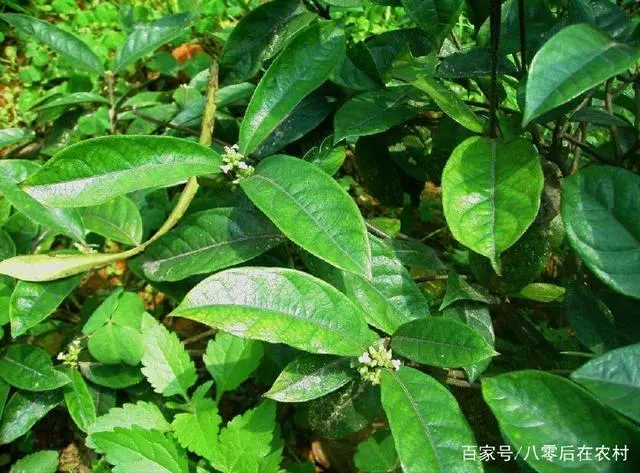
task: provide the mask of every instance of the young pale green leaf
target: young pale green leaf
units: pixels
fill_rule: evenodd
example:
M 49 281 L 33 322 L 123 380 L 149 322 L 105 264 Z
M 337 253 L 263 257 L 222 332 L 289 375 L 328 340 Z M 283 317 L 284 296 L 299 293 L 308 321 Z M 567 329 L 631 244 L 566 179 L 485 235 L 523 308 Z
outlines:
M 54 369 L 51 359 L 48 353 L 38 346 L 23 344 L 12 344 L 6 350 L 5 354 L 0 360 L 0 376 L 9 384 L 20 389 L 28 391 L 47 391 L 56 389 L 67 384 L 71 381 L 69 377 L 62 372 Z
M 65 235 L 77 241 L 84 242 L 85 232 L 80 213 L 75 209 L 66 209 L 52 208 L 43 204 L 22 190 L 15 183 L 5 180 L 5 176 L 0 176 L 0 193 L 7 200 L 19 211 L 27 217 L 37 223 L 48 227 L 55 232 L 61 234 Z
M 88 429 L 88 436 L 86 442 L 88 447 L 95 448 L 92 435 L 99 432 L 112 432 L 116 427 L 129 428 L 133 426 L 137 426 L 145 430 L 153 430 L 163 432 L 169 432 L 172 426 L 167 422 L 159 408 L 154 404 L 150 402 L 139 401 L 135 404 L 126 403 L 119 407 L 110 409 L 108 413 L 97 418 L 93 424 Z
M 563 180 L 562 218 L 569 243 L 593 273 L 615 291 L 640 300 L 640 262 L 636 256 L 640 250 L 640 223 L 637 216 L 640 211 L 640 177 L 625 169 L 601 166 L 593 166 L 579 172 Z
M 381 133 L 414 117 L 420 109 L 407 103 L 414 88 L 408 86 L 401 86 L 387 89 L 365 92 L 350 99 L 338 110 L 334 118 L 335 144 L 348 137 L 366 136 Z
M 328 79 L 333 70 L 341 64 L 345 54 L 345 33 L 332 22 L 325 22 L 310 25 L 294 37 L 274 61 L 259 83 L 248 107 L 240 129 L 239 142 L 239 149 L 242 154 L 250 154 L 263 142 L 304 98 Z
M 123 389 L 135 385 L 140 382 L 143 378 L 140 368 L 124 364 L 116 365 L 97 362 L 82 361 L 79 365 L 81 373 L 90 381 L 100 386 L 115 389 Z
M 42 418 L 62 401 L 62 394 L 60 390 L 54 390 L 43 392 L 15 392 L 6 404 L 0 424 L 0 445 L 4 445 L 12 442 L 26 433 Z
M 211 273 L 252 259 L 284 241 L 283 236 L 273 224 L 258 211 L 238 207 L 231 208 L 217 208 L 201 211 L 187 217 L 173 230 L 153 243 L 145 252 L 142 267 L 146 277 L 154 281 L 177 281 L 195 274 Z
M 377 431 L 365 441 L 359 444 L 356 452 L 354 456 L 354 463 L 358 471 L 369 473 L 389 473 L 397 471 L 400 465 L 393 438 L 389 431 Z
M 191 176 L 220 173 L 221 158 L 217 152 L 193 142 L 172 137 L 150 136 L 107 136 L 84 141 L 68 147 L 59 152 L 22 184 L 24 190 L 37 200 L 45 204 L 59 207 L 83 207 L 101 204 L 114 198 L 137 190 L 178 184 Z
M 448 275 L 445 295 L 439 309 L 441 311 L 445 309 L 455 302 L 464 300 L 475 301 L 485 303 L 491 303 L 487 296 L 472 286 L 464 279 L 459 275 L 453 271 L 450 271 Z
M 268 392 L 263 395 L 279 402 L 303 402 L 318 398 L 336 390 L 348 383 L 356 376 L 356 372 L 351 367 L 351 358 L 320 355 L 305 353 L 300 355 L 288 364 L 280 374 Z
M 170 315 L 191 319 L 241 337 L 266 341 L 273 343 L 284 343 L 312 353 L 351 356 L 361 355 L 378 337 L 367 327 L 361 310 L 336 289 L 324 282 L 299 271 L 281 268 L 259 268 L 246 267 L 227 270 L 207 278 L 193 289 Z
M 499 255 L 519 239 L 534 220 L 538 212 L 544 180 L 540 159 L 533 145 L 521 137 L 508 142 L 481 137 L 472 137 L 459 144 L 447 162 L 442 177 L 443 208 L 446 219 L 455 238 L 470 249 L 490 259 L 496 273 L 501 274 Z
M 451 30 L 456 23 L 466 3 L 462 0 L 402 0 L 402 4 L 408 14 L 427 34 L 434 43 L 440 43 Z
M 552 109 L 565 103 L 606 80 L 631 68 L 640 57 L 640 49 L 634 45 L 616 42 L 593 26 L 585 24 L 577 24 L 563 28 L 542 46 L 532 61 L 526 85 L 526 101 L 523 119 L 523 126 L 529 123 L 535 118 Z
M 539 302 L 548 303 L 562 301 L 567 289 L 563 287 L 547 283 L 531 283 L 521 289 L 514 297 L 518 297 Z
M 219 331 L 216 336 L 215 340 L 209 340 L 203 359 L 205 366 L 215 381 L 216 389 L 216 401 L 219 401 L 224 392 L 232 391 L 246 381 L 259 365 L 265 352 L 261 342 L 238 337 Z
M 75 367 L 66 372 L 72 381 L 64 387 L 64 398 L 67 409 L 71 417 L 77 426 L 84 432 L 88 432 L 88 430 L 96 420 L 96 408 L 91 394 L 87 385 L 79 371 Z
M 194 384 L 197 378 L 195 365 L 175 333 L 168 330 L 161 324 L 155 321 L 150 315 L 146 314 L 142 323 L 144 343 L 144 354 L 142 358 L 142 372 L 153 387 L 155 391 L 168 397 L 174 395 L 179 394 L 186 398 L 188 389 Z
M 92 435 L 96 450 L 105 455 L 107 461 L 114 466 L 113 473 L 124 473 L 136 471 L 141 471 L 159 473 L 189 473 L 187 454 L 173 439 L 167 438 L 162 432 L 155 430 L 145 430 L 133 425 L 129 430 L 117 426 L 113 431 L 97 432 Z
M 35 137 L 35 133 L 32 130 L 20 128 L 7 128 L 0 130 L 0 149 L 13 145 L 20 144 L 30 141 Z
M 460 451 L 462 445 L 475 445 L 475 439 L 469 426 L 455 399 L 448 389 L 429 376 L 412 368 L 404 366 L 397 372 L 387 371 L 382 374 L 381 390 L 383 407 L 388 419 L 403 472 L 408 473 L 482 473 L 483 469 L 479 459 L 465 460 Z
M 400 327 L 392 337 L 391 347 L 396 352 L 417 362 L 447 368 L 453 368 L 467 366 L 493 356 L 497 354 L 489 343 L 476 330 L 457 320 L 441 317 L 430 317 L 412 321 Z
M 112 200 L 96 206 L 89 207 L 85 207 L 80 210 L 85 228 L 89 231 L 124 244 L 134 246 L 141 244 L 143 229 L 142 218 L 140 212 L 134 203 L 128 198 L 124 196 L 119 196 Z
M 258 208 L 290 239 L 312 254 L 342 269 L 369 277 L 371 273 L 370 252 L 365 225 L 357 206 L 343 188 L 329 176 L 313 164 L 287 156 L 273 156 L 261 161 L 253 175 L 241 180 L 241 187 Z
M 217 405 L 212 399 L 205 397 L 207 392 L 213 383 L 209 382 L 202 385 L 195 391 L 189 404 L 189 411 L 184 413 L 180 413 L 175 416 L 171 426 L 179 443 L 188 450 L 196 454 L 209 460 L 213 458 L 215 449 L 217 445 L 217 436 L 222 419 L 218 413 Z
M 264 61 L 270 57 L 281 41 L 281 37 L 286 28 L 295 18 L 310 15 L 302 6 L 300 0 L 275 0 L 263 4 L 252 10 L 236 25 L 225 43 L 220 60 L 221 72 L 224 82 L 232 84 L 244 81 L 253 77 L 258 73 Z
M 12 337 L 15 338 L 25 333 L 50 316 L 79 284 L 85 275 L 79 275 L 73 277 L 45 283 L 18 281 L 11 297 L 9 311 Z
M 592 462 L 580 464 L 580 471 L 592 473 L 631 473 L 636 470 L 638 446 L 638 440 L 615 415 L 577 385 L 559 376 L 537 371 L 519 371 L 483 379 L 482 386 L 483 397 L 497 419 L 501 430 L 515 450 L 535 447 L 539 453 L 543 445 L 550 445 L 627 446 L 630 451 L 626 462 Z M 559 456 L 549 459 L 530 454 L 525 461 L 536 471 L 542 473 L 567 473 L 567 463 Z
M 54 450 L 42 450 L 26 456 L 17 461 L 11 468 L 10 473 L 56 473 L 58 470 L 59 461 L 58 456 L 58 452 Z
M 637 362 L 640 356 L 640 344 L 635 344 L 608 352 L 588 362 L 572 373 L 570 378 L 586 388 L 602 402 L 612 408 L 634 420 L 640 423 L 640 367 Z
M 0 18 L 22 32 L 35 38 L 66 58 L 77 68 L 91 72 L 102 74 L 104 70 L 102 62 L 87 44 L 71 33 L 64 31 L 45 21 L 33 17 L 20 14 L 13 14 L 5 13 L 0 15 Z
M 69 107 L 75 105 L 94 103 L 101 104 L 108 104 L 110 103 L 108 99 L 98 94 L 90 92 L 75 92 L 53 100 L 48 101 L 37 108 L 38 111 L 42 111 L 58 107 Z
M 188 30 L 189 26 L 193 19 L 192 15 L 185 13 L 179 14 L 162 18 L 148 25 L 138 25 L 129 35 L 117 51 L 114 62 L 114 72 L 118 73 L 128 66 L 150 53 L 164 44 L 168 43 Z

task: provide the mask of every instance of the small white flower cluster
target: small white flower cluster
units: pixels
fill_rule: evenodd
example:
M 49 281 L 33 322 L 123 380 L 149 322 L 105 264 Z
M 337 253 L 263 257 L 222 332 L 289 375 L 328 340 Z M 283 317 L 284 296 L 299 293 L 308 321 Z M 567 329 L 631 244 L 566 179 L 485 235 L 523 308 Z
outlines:
M 238 150 L 238 145 L 236 144 L 230 147 L 226 145 L 224 149 L 225 151 L 222 157 L 223 165 L 220 166 L 221 170 L 228 175 L 234 176 L 233 184 L 237 184 L 242 178 L 250 176 L 254 173 L 254 168 L 245 162 L 245 157 Z
M 374 384 L 379 384 L 381 375 L 383 369 L 395 370 L 399 370 L 401 364 L 400 360 L 393 359 L 393 355 L 391 350 L 386 348 L 384 340 L 381 340 L 367 349 L 358 359 L 359 364 L 358 371 L 363 379 Z
M 66 352 L 60 352 L 56 358 L 64 363 L 64 364 L 69 365 L 74 367 L 77 366 L 79 356 L 82 350 L 82 346 L 81 339 L 77 338 L 72 341 L 68 346 Z

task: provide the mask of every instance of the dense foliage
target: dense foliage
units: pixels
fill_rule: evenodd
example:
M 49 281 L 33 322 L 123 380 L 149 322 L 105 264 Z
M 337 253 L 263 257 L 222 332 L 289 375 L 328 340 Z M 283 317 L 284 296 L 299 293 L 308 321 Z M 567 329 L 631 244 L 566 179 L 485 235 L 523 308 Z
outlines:
M 310 473 L 327 470 L 370 473 L 635 472 L 640 462 L 640 13 L 636 2 L 618 0 L 297 0 L 194 2 L 122 2 L 39 0 L 26 5 L 7 0 L 0 14 L 2 101 L 0 144 L 0 468 L 12 472 Z

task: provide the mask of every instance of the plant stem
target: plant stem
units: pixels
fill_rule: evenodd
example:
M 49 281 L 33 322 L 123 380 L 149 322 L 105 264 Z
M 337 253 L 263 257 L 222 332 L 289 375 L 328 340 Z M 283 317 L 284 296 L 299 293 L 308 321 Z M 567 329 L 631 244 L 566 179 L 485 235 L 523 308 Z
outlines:
M 105 76 L 105 79 L 107 87 L 108 98 L 110 105 L 109 112 L 110 134 L 116 134 L 116 122 L 117 110 L 114 92 L 115 78 L 114 74 L 112 72 L 108 71 Z

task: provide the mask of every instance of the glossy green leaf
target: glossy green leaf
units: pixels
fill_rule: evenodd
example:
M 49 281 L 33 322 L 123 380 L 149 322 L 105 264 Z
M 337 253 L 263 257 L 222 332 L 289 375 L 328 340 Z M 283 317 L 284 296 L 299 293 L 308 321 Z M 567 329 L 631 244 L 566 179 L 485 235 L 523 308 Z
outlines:
M 185 13 L 164 17 L 152 23 L 139 25 L 131 32 L 117 51 L 114 62 L 114 73 L 118 72 L 145 56 L 164 44 L 168 43 L 188 30 L 189 25 L 193 19 L 192 15 Z
M 0 169 L 2 177 L 6 180 L 17 184 L 23 181 L 31 174 L 41 167 L 40 163 L 35 161 L 18 159 L 13 159 L 9 160 L 0 160 Z
M 74 66 L 80 69 L 101 74 L 103 73 L 103 67 L 102 62 L 87 44 L 71 33 L 64 31 L 45 21 L 33 17 L 20 14 L 12 14 L 2 13 L 0 18 L 22 32 L 34 37 L 39 41 L 47 45 L 70 61 Z
M 448 389 L 429 376 L 412 368 L 404 366 L 397 372 L 388 371 L 383 373 L 381 386 L 382 404 L 388 419 L 403 472 L 408 473 L 481 473 L 483 469 L 479 459 L 471 460 L 464 460 L 460 450 L 462 445 L 475 445 L 475 439 L 469 426 L 455 399 Z
M 37 223 L 48 227 L 57 233 L 65 235 L 77 241 L 84 241 L 85 232 L 80 214 L 76 209 L 64 209 L 52 208 L 44 205 L 28 194 L 24 192 L 15 184 L 6 180 L 4 176 L 0 176 L 0 193 L 6 199 L 19 211 L 27 217 Z
M 345 54 L 345 33 L 331 22 L 312 24 L 294 37 L 271 65 L 259 83 L 248 107 L 240 129 L 239 149 L 242 154 L 251 154 L 306 96 L 326 81 L 333 70 L 340 65 Z
M 67 409 L 71 417 L 75 423 L 83 432 L 87 432 L 96 419 L 96 408 L 92 397 L 88 387 L 78 369 L 72 368 L 67 373 L 72 381 L 64 387 L 64 398 Z
M 400 467 L 399 462 L 393 438 L 389 431 L 377 431 L 366 440 L 358 445 L 357 451 L 354 456 L 354 463 L 358 471 L 369 473 L 387 473 L 395 471 Z
M 393 239 L 388 242 L 393 249 L 396 256 L 402 264 L 409 267 L 416 268 L 436 273 L 446 271 L 446 266 L 439 258 L 436 251 L 432 248 L 419 242 L 411 240 L 403 240 Z
M 186 350 L 175 333 L 170 331 L 147 314 L 143 319 L 142 329 L 144 340 L 144 354 L 142 358 L 142 372 L 153 387 L 155 391 L 168 397 L 174 395 L 179 394 L 186 398 L 188 389 L 194 384 L 197 378 L 196 369 Z
M 167 438 L 163 433 L 155 430 L 144 430 L 134 425 L 130 429 L 118 427 L 108 432 L 95 432 L 92 436 L 97 451 L 104 454 L 107 461 L 115 466 L 114 473 L 120 473 L 138 471 L 145 471 L 157 473 L 189 473 L 187 456 L 185 451 L 179 447 L 175 440 Z
M 11 297 L 9 315 L 11 322 L 11 331 L 13 339 L 22 335 L 51 315 L 74 289 L 78 286 L 85 275 L 80 275 L 51 282 L 43 283 L 19 281 Z
M 90 92 L 75 92 L 53 100 L 48 101 L 44 104 L 38 107 L 37 110 L 41 112 L 42 111 L 58 107 L 66 107 L 75 105 L 95 103 L 100 104 L 109 104 L 109 100 L 101 95 Z
M 177 281 L 192 275 L 211 273 L 249 260 L 283 242 L 283 236 L 269 220 L 255 210 L 238 207 L 231 208 L 216 208 L 195 213 L 187 217 L 173 230 L 159 239 L 146 250 L 142 267 L 146 276 L 152 281 Z
M 640 251 L 640 222 L 636 217 L 640 211 L 640 177 L 622 168 L 592 166 L 563 180 L 562 218 L 569 243 L 593 273 L 615 291 L 640 299 L 640 262 L 636 256 Z
M 112 200 L 96 206 L 82 208 L 81 213 L 85 228 L 89 231 L 127 245 L 134 246 L 141 244 L 143 230 L 142 219 L 140 212 L 133 202 L 128 198 L 124 196 L 119 196 Z
M 342 269 L 367 276 L 370 275 L 370 252 L 365 225 L 358 208 L 349 195 L 331 177 L 315 166 L 302 160 L 286 156 L 273 156 L 264 160 L 257 166 L 255 174 L 241 181 L 241 187 L 253 202 L 289 239 L 316 256 Z M 299 176 L 305 177 L 302 181 Z
M 395 332 L 392 338 L 391 346 L 394 351 L 417 362 L 447 368 L 453 368 L 467 366 L 484 360 L 497 354 L 484 337 L 475 330 L 464 323 L 453 319 L 441 317 L 430 317 L 422 319 L 415 320 L 404 325 Z
M 562 300 L 566 292 L 565 288 L 556 285 L 545 283 L 531 283 L 521 289 L 516 296 L 522 298 L 536 301 L 546 303 Z
M 640 423 L 640 367 L 637 362 L 640 356 L 640 344 L 635 344 L 608 352 L 586 363 L 571 374 L 571 379 L 582 385 L 597 397 L 603 403 L 634 420 Z
M 637 453 L 638 442 L 614 414 L 600 404 L 582 388 L 568 380 L 559 376 L 537 371 L 519 371 L 484 379 L 482 385 L 483 397 L 497 419 L 502 432 L 516 450 L 535 446 L 539 453 L 543 445 L 605 446 L 628 445 L 629 457 L 627 462 L 594 461 L 574 463 L 581 473 L 610 472 L 630 473 L 634 471 L 634 457 Z M 530 454 L 525 461 L 536 471 L 542 473 L 567 473 L 567 461 L 558 456 L 550 459 Z
M 10 473 L 57 473 L 59 463 L 58 456 L 58 452 L 54 450 L 42 450 L 37 452 L 27 455 L 16 462 L 11 468 Z
M 0 361 L 0 376 L 9 384 L 20 389 L 28 391 L 47 391 L 56 389 L 67 384 L 71 381 L 69 377 L 62 372 L 54 369 L 51 359 L 48 353 L 38 346 L 23 344 L 12 344 L 7 349 Z
M 544 180 L 540 159 L 533 145 L 523 138 L 517 138 L 509 142 L 481 137 L 472 137 L 457 146 L 446 165 L 442 177 L 443 209 L 447 222 L 455 238 L 470 249 L 490 259 L 497 273 L 501 274 L 499 255 L 519 239 L 534 220 L 538 212 Z
M 452 304 L 457 301 L 467 300 L 487 303 L 491 303 L 487 295 L 472 286 L 458 274 L 452 271 L 450 271 L 448 275 L 445 295 L 439 309 L 443 310 Z
M 568 3 L 568 18 L 571 23 L 588 23 L 609 34 L 615 39 L 624 40 L 630 36 L 634 28 L 634 24 L 628 14 L 622 8 L 608 0 L 570 0 Z
M 138 426 L 145 430 L 154 430 L 162 432 L 167 432 L 171 430 L 171 425 L 167 422 L 159 408 L 154 404 L 150 402 L 138 401 L 136 404 L 126 403 L 119 407 L 110 409 L 108 413 L 97 418 L 95 422 L 88 428 L 87 447 L 95 448 L 93 441 L 92 434 L 99 432 L 108 432 L 113 431 L 116 427 L 127 428 L 134 426 Z
M 323 140 L 320 146 L 311 148 L 304 156 L 303 159 L 316 165 L 330 176 L 333 176 L 341 167 L 346 157 L 346 149 L 341 145 L 334 147 L 334 140 L 333 135 L 330 135 Z
M 350 367 L 351 359 L 347 357 L 338 357 L 305 353 L 300 355 L 287 365 L 278 377 L 268 392 L 263 395 L 279 402 L 303 402 L 318 398 L 336 390 L 348 383 L 356 376 L 356 371 Z
M 223 394 L 234 390 L 242 383 L 247 380 L 258 367 L 262 359 L 264 352 L 262 343 L 258 341 L 245 339 L 219 331 L 214 340 L 209 341 L 203 359 L 204 365 L 215 381 L 216 391 L 216 398 L 218 402 Z
M 274 343 L 285 343 L 308 352 L 353 356 L 358 355 L 365 351 L 378 337 L 368 329 L 361 311 L 345 296 L 328 284 L 304 273 L 294 270 L 279 268 L 238 268 L 224 271 L 208 278 L 194 288 L 171 315 L 188 318 L 241 337 L 262 340 Z
M 215 174 L 220 172 L 221 159 L 218 153 L 193 142 L 171 137 L 151 136 L 108 136 L 84 141 L 68 147 L 59 152 L 24 182 L 23 189 L 43 204 L 61 207 L 84 207 L 104 203 L 118 196 L 137 190 L 178 184 L 192 176 L 206 174 Z
M 0 149 L 13 145 L 17 144 L 21 144 L 32 140 L 35 136 L 35 134 L 32 130 L 20 128 L 7 128 L 5 129 L 0 129 Z
M 79 364 L 80 372 L 89 380 L 97 385 L 115 389 L 123 389 L 138 384 L 143 378 L 140 368 L 124 364 L 115 365 L 113 364 L 105 364 L 98 362 L 90 362 L 84 361 Z
M 26 433 L 41 419 L 52 409 L 58 405 L 62 400 L 62 393 L 58 390 L 54 390 L 43 392 L 15 392 L 6 404 L 0 424 L 0 445 L 4 445 L 12 442 Z
M 402 0 L 402 4 L 410 17 L 423 29 L 434 42 L 439 42 L 447 35 L 456 23 L 466 3 L 462 0 Z
M 640 49 L 636 46 L 616 42 L 596 28 L 586 24 L 578 24 L 563 28 L 544 44 L 532 61 L 526 87 L 526 103 L 523 118 L 523 126 L 544 113 L 574 98 L 604 81 L 631 68 L 640 57 Z
M 365 92 L 352 98 L 342 105 L 334 117 L 335 144 L 348 137 L 366 136 L 383 132 L 412 118 L 418 114 L 419 108 L 408 102 L 414 88 L 407 86 L 401 86 L 387 89 Z
M 16 247 L 14 242 L 12 238 L 4 231 L 0 230 L 0 261 L 16 256 Z

